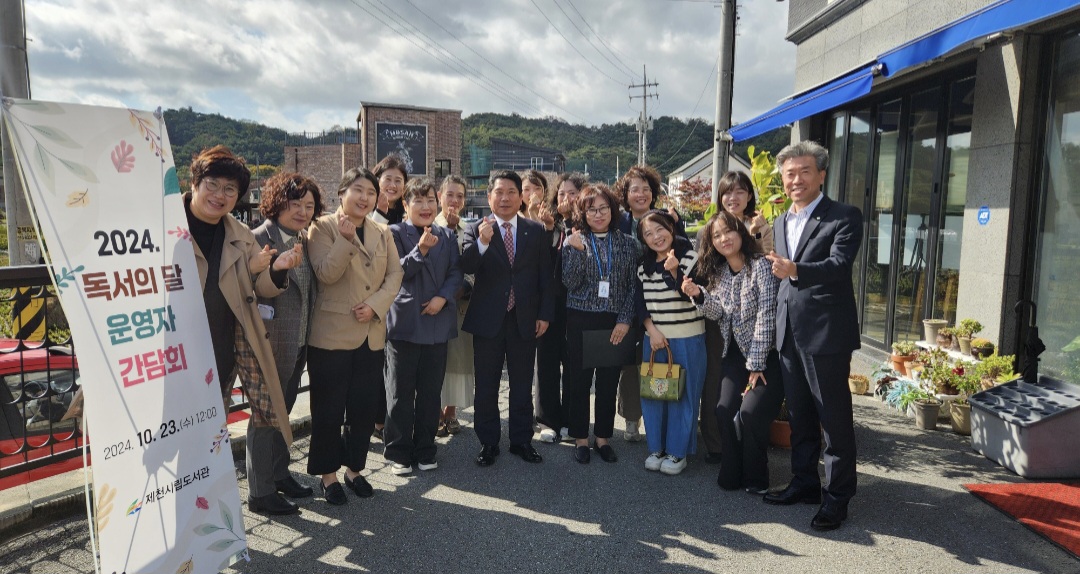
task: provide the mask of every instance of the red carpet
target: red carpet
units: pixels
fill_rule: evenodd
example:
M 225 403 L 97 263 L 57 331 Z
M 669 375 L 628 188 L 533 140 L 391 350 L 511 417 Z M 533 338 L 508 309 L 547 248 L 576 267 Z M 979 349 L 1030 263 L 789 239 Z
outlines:
M 1042 483 L 992 484 L 963 484 L 969 491 L 1030 529 L 1053 542 L 1080 559 L 1080 482 L 1057 483 L 1047 482 Z

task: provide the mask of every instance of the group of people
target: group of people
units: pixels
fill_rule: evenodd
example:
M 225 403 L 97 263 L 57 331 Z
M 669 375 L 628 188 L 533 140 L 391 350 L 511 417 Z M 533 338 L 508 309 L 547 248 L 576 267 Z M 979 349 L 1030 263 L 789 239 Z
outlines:
M 617 412 L 625 419 L 625 439 L 648 441 L 645 469 L 677 476 L 697 449 L 699 423 L 708 462 L 719 462 L 718 486 L 762 495 L 769 504 L 819 503 L 811 526 L 822 531 L 841 526 L 856 485 L 854 431 L 846 383 L 851 352 L 860 345 L 850 269 L 861 242 L 861 213 L 821 194 L 829 155 L 814 142 L 800 142 L 776 155 L 792 208 L 770 227 L 757 212 L 754 189 L 747 175 L 729 171 L 719 182 L 719 210 L 702 228 L 694 248 L 676 211 L 655 209 L 661 193 L 660 176 L 651 166 L 633 166 L 612 189 L 576 173 L 560 175 L 551 187 L 540 172 L 493 172 L 486 192 L 491 215 L 468 224 L 462 217 L 467 184 L 459 177 L 410 179 L 403 163 L 394 156 L 345 173 L 337 190 L 340 208 L 324 215 L 321 191 L 311 179 L 296 173 L 281 172 L 264 182 L 259 209 L 266 220 L 253 232 L 228 214 L 247 191 L 249 176 L 243 161 L 221 146 L 204 151 L 193 160 L 191 191 L 183 196 L 203 284 L 208 321 L 224 393 L 238 376 L 251 404 L 247 457 L 250 509 L 276 515 L 298 511 L 293 499 L 315 494 L 288 473 L 289 413 L 304 369 L 309 373 L 312 428 L 307 467 L 327 504 L 347 504 L 346 488 L 363 499 L 374 493 L 363 474 L 372 435 L 381 436 L 391 473 L 402 475 L 438 468 L 436 437 L 460 431 L 456 409 L 474 406 L 473 426 L 481 448 L 474 461 L 483 468 L 494 464 L 502 452 L 499 389 L 504 367 L 509 378 L 508 452 L 531 464 L 543 461 L 532 440 L 536 429 L 542 442 L 572 441 L 574 461 L 586 465 L 594 454 L 609 464 L 619 460 L 612 442 Z M 785 490 L 769 493 L 768 428 L 786 396 L 791 421 L 793 479 Z M 678 363 L 686 379 L 677 401 L 640 396 L 639 365 Z M 584 350 L 597 342 L 615 347 L 637 344 L 636 360 L 600 365 Z M 823 431 L 825 443 L 825 483 L 817 476 Z

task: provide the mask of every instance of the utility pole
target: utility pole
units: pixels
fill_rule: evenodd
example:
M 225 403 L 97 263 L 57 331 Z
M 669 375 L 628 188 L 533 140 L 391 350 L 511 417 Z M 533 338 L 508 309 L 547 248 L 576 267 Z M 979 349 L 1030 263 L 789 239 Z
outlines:
M 731 126 L 731 119 L 736 21 L 736 0 L 720 0 L 721 17 L 720 28 L 720 51 L 718 61 L 716 114 L 714 124 L 714 140 L 711 195 L 713 203 L 718 203 L 718 184 L 721 177 L 728 169 L 728 160 L 731 142 L 728 132 Z
M 4 201 L 7 223 L 9 266 L 38 264 L 40 254 L 36 233 L 18 173 L 7 131 L 1 129 L 2 154 L 4 169 Z M 0 92 L 5 97 L 30 99 L 23 0 L 0 2 Z
M 645 66 L 643 64 L 643 80 L 642 84 L 631 84 L 627 89 L 641 88 L 642 92 L 640 96 L 629 95 L 630 100 L 637 99 L 643 99 L 643 109 L 636 124 L 638 135 L 638 165 L 646 165 L 647 159 L 647 131 L 653 129 L 653 119 L 647 115 L 647 102 L 650 97 L 654 98 L 658 98 L 658 93 L 648 93 L 649 88 L 654 88 L 660 85 L 656 82 L 648 82 Z

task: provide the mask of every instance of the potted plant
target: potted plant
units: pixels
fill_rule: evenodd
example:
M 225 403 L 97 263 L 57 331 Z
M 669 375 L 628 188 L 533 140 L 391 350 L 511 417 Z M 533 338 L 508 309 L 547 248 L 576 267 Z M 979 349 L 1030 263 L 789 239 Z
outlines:
M 911 361 L 915 358 L 917 347 L 915 343 L 911 341 L 899 341 L 892 343 L 892 354 L 890 358 L 894 370 L 904 376 L 909 376 L 906 368 L 905 363 Z
M 941 402 L 926 390 L 920 387 L 914 385 L 903 393 L 900 400 L 902 404 L 910 405 L 914 411 L 916 427 L 921 429 L 928 430 L 932 430 L 936 429 Z
M 924 341 L 928 344 L 935 344 L 937 340 L 937 335 L 940 329 L 946 327 L 948 323 L 945 319 L 926 319 L 923 321 L 924 329 Z
M 852 394 L 861 395 L 865 395 L 869 389 L 869 378 L 860 374 L 851 374 L 849 377 L 849 389 Z
M 924 378 L 929 380 L 932 387 L 937 393 L 945 395 L 957 395 L 961 394 L 957 384 L 958 379 L 965 375 L 967 368 L 964 363 L 958 361 L 954 363 L 947 360 L 942 361 L 937 361 L 927 368 Z
M 869 378 L 874 382 L 874 390 L 873 394 L 884 402 L 893 384 L 893 382 L 897 380 L 890 367 L 883 364 L 876 368 L 871 374 Z
M 989 356 L 994 353 L 994 346 L 992 342 L 984 338 L 973 338 L 971 341 L 971 350 L 972 356 L 978 359 L 982 359 Z
M 994 353 L 983 358 L 981 362 L 976 365 L 975 369 L 975 373 L 978 379 L 980 389 L 988 389 L 1002 382 L 1006 382 L 1015 379 L 1016 375 L 1013 369 L 1015 359 L 1015 355 L 1008 355 L 1002 356 Z
M 982 331 L 983 325 L 975 319 L 963 319 L 954 330 L 957 340 L 959 343 L 961 352 L 966 355 L 971 355 L 971 338 L 976 334 Z
M 772 422 L 770 428 L 769 440 L 771 445 L 780 448 L 791 448 L 791 432 L 788 412 L 785 400 L 781 405 L 780 411 Z
M 950 403 L 950 422 L 955 433 L 963 435 L 970 435 L 971 431 L 970 418 L 970 408 L 969 397 L 980 390 L 981 384 L 979 376 L 973 368 L 957 378 L 955 383 L 960 391 L 960 396 Z
M 936 342 L 939 347 L 946 350 L 952 348 L 954 341 L 954 329 L 949 327 L 943 327 L 938 330 L 936 338 Z

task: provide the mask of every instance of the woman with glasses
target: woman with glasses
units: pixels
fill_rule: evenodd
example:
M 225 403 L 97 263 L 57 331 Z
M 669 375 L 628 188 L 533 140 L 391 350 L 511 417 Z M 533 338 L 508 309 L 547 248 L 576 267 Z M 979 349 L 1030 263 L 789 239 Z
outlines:
M 235 377 L 239 376 L 251 408 L 247 437 L 247 475 L 249 487 L 248 505 L 251 511 L 278 515 L 298 512 L 298 505 L 279 496 L 274 478 L 282 476 L 269 455 L 275 444 L 288 445 L 292 438 L 289 418 L 271 347 L 254 295 L 274 298 L 289 286 L 288 271 L 304 261 L 300 245 L 278 251 L 268 246 L 260 246 L 247 226 L 229 214 L 248 190 L 250 173 L 244 162 L 223 145 L 201 151 L 193 160 L 190 168 L 192 180 L 191 190 L 183 198 L 198 269 L 218 376 L 227 406 Z
M 617 229 L 619 211 L 617 199 L 605 184 L 590 184 L 581 194 L 576 206 L 585 223 L 565 239 L 562 256 L 562 281 L 566 288 L 566 327 L 567 369 L 569 373 L 569 434 L 575 440 L 574 459 L 583 464 L 590 462 L 589 435 L 590 393 L 595 373 L 595 397 L 593 433 L 595 440 L 593 447 L 604 462 L 616 462 L 617 456 L 609 441 L 613 433 L 620 366 L 602 367 L 585 367 L 584 344 L 586 333 L 601 331 L 612 345 L 619 345 L 628 334 L 634 318 L 636 282 L 635 272 L 638 255 L 635 241 Z
M 297 173 L 280 172 L 263 183 L 259 209 L 265 220 L 253 233 L 259 245 L 283 252 L 299 245 L 303 262 L 289 270 L 289 285 L 285 291 L 274 297 L 258 297 L 259 311 L 268 334 L 284 395 L 286 409 L 290 414 L 297 396 L 300 380 L 307 363 L 307 339 L 315 297 L 314 275 L 305 250 L 306 230 L 323 209 L 320 190 L 314 181 Z M 273 459 L 275 487 L 289 499 L 312 496 L 312 488 L 300 484 L 289 472 L 289 450 L 277 433 L 270 452 L 261 454 Z

